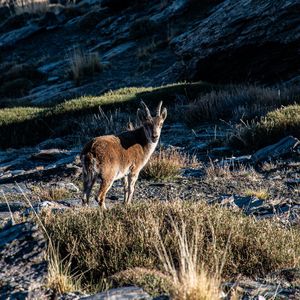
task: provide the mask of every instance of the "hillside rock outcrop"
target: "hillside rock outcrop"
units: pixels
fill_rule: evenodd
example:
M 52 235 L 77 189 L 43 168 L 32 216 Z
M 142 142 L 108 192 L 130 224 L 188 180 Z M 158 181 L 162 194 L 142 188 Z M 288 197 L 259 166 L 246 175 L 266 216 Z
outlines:
M 287 80 L 298 75 L 300 68 L 299 52 L 300 48 L 300 0 L 280 0 L 276 1 L 264 0 L 259 1 L 255 0 L 227 0 L 219 4 L 208 17 L 200 22 L 196 22 L 184 33 L 174 38 L 171 42 L 177 55 L 183 60 L 184 64 L 177 63 L 172 70 L 178 68 L 177 72 L 183 79 L 198 80 L 203 80 L 215 82 L 240 82 L 251 81 L 269 83 L 273 83 Z

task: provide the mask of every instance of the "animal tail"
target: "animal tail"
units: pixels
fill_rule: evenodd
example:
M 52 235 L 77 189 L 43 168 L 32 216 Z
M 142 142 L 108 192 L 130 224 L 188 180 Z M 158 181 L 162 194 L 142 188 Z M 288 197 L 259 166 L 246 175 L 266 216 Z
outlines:
M 85 155 L 83 155 L 82 154 L 81 159 L 83 170 L 83 174 L 84 178 L 90 182 L 91 182 L 93 178 L 94 178 L 96 174 L 95 167 L 95 158 L 89 153 Z

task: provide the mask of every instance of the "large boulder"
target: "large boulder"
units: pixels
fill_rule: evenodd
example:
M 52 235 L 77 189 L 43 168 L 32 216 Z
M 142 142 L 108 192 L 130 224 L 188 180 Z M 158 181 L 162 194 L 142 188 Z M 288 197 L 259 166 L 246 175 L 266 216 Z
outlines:
M 299 74 L 300 66 L 299 54 L 300 46 L 300 0 L 294 0 L 239 0 L 226 0 L 216 6 L 208 17 L 200 22 L 195 21 L 188 31 L 174 38 L 171 42 L 180 61 L 184 63 L 174 65 L 173 69 L 169 71 L 170 76 L 175 73 L 179 74 L 177 79 L 204 80 L 214 82 L 234 82 L 251 81 L 269 83 L 288 80 Z

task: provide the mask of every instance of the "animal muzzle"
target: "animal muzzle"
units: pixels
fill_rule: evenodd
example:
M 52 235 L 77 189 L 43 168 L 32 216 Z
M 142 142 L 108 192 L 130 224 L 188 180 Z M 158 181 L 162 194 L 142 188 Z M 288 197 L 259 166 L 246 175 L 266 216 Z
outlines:
M 159 137 L 159 135 L 152 135 L 152 137 L 151 137 L 153 141 L 157 141 Z

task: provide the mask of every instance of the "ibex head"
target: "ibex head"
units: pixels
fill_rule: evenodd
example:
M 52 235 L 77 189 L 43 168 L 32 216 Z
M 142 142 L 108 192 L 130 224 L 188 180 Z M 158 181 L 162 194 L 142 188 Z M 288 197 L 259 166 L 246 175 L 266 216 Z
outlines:
M 162 127 L 165 120 L 167 116 L 167 109 L 163 108 L 161 112 L 162 102 L 162 100 L 159 104 L 156 110 L 156 116 L 152 117 L 149 109 L 143 101 L 141 101 L 142 110 L 140 109 L 137 110 L 137 116 L 139 120 L 144 128 L 145 134 L 149 142 L 156 143 L 158 140 L 160 136 Z

